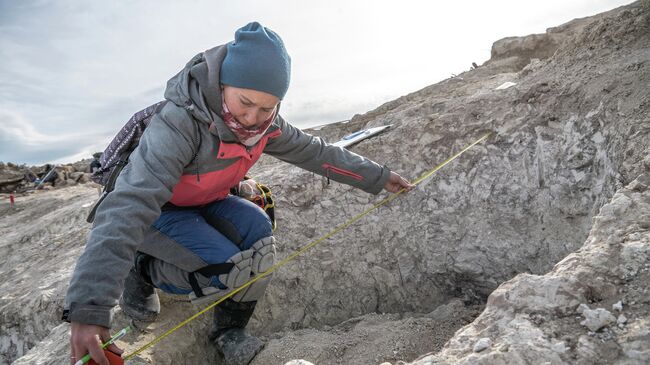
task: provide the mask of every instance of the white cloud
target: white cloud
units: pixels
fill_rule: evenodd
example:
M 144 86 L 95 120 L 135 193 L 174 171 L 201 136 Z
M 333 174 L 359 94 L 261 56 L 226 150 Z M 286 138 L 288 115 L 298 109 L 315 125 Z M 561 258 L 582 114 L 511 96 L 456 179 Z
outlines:
M 50 136 L 44 134 L 37 130 L 22 114 L 12 111 L 0 110 L 0 140 L 7 142 L 9 141 L 29 147 L 36 147 L 40 148 L 43 144 L 50 143 L 55 143 L 68 140 L 74 137 L 76 133 L 61 133 Z
M 96 133 L 67 131 L 51 134 L 43 133 L 22 115 L 13 111 L 0 110 L 0 161 L 11 161 L 36 163 L 47 162 L 73 155 L 77 155 L 79 150 L 92 151 L 102 150 L 108 141 L 106 137 Z M 18 161 L 15 156 L 25 156 L 24 160 Z M 42 156 L 38 159 L 33 158 L 37 156 Z M 90 152 L 85 158 L 93 152 Z

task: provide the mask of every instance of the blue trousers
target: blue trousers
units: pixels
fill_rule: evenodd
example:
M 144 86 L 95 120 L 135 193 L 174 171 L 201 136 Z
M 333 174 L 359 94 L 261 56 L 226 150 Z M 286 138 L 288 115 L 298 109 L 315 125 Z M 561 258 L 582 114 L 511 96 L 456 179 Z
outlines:
M 199 256 L 208 264 L 224 263 L 234 255 L 243 250 L 249 249 L 254 243 L 261 239 L 272 235 L 272 224 L 267 214 L 259 207 L 253 203 L 241 197 L 230 195 L 226 198 L 201 207 L 191 208 L 183 208 L 179 210 L 165 210 L 152 226 L 159 231 Z M 170 264 L 155 259 L 150 268 L 153 285 L 169 293 L 176 294 L 189 294 L 192 290 L 187 278 L 188 273 Z M 224 289 L 225 287 L 216 276 L 212 278 L 209 285 Z

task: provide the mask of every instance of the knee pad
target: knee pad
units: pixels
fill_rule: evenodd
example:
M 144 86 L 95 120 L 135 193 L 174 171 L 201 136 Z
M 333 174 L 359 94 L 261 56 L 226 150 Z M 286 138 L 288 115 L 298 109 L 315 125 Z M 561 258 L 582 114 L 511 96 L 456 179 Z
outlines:
M 222 297 L 268 270 L 274 265 L 275 249 L 275 240 L 273 236 L 270 236 L 257 241 L 250 249 L 239 252 L 225 262 L 235 265 L 226 273 L 220 273 L 217 278 L 228 288 L 224 289 L 208 286 L 210 281 L 209 277 L 199 273 L 198 284 L 201 288 L 201 295 L 197 294 L 196 290 L 188 295 L 192 303 L 201 305 L 210 303 Z M 271 278 L 270 274 L 256 281 L 234 295 L 232 299 L 237 302 L 245 302 L 256 301 L 262 298 Z M 190 276 L 195 275 L 195 273 L 191 273 Z
M 251 280 L 269 270 L 275 263 L 275 256 L 276 252 L 275 245 L 275 239 L 272 235 L 262 239 L 253 244 L 250 250 L 253 250 L 251 273 Z M 233 296 L 232 299 L 237 302 L 248 302 L 260 300 L 263 296 L 267 287 L 271 280 L 272 274 L 269 274 L 259 279 Z
M 220 272 L 216 272 L 210 275 L 204 269 L 209 268 L 211 265 L 205 268 L 189 274 L 190 282 L 194 281 L 197 284 L 192 284 L 193 290 L 189 295 L 190 301 L 195 304 L 201 304 L 219 299 L 234 289 L 239 287 L 246 283 L 250 278 L 253 259 L 253 252 L 251 249 L 239 252 L 227 260 L 225 264 L 232 264 L 232 267 L 226 273 Z M 227 288 L 221 289 L 216 287 L 210 286 L 211 276 L 218 276 L 219 281 Z M 197 291 L 196 285 L 199 287 Z

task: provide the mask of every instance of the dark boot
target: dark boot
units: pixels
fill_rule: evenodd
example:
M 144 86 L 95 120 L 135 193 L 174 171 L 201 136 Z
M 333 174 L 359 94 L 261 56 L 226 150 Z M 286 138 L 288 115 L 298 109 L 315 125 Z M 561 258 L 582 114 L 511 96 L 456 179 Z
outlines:
M 256 302 L 235 302 L 229 298 L 214 309 L 214 318 L 211 338 L 215 343 L 217 348 L 224 357 L 224 364 L 229 365 L 248 365 L 253 358 L 261 351 L 264 345 L 262 341 L 256 337 L 249 334 L 245 327 L 253 313 Z
M 245 328 L 231 328 L 218 337 L 215 342 L 219 351 L 221 352 L 224 357 L 224 365 L 248 365 L 252 360 L 262 349 L 264 345 L 262 341 L 258 338 L 249 334 Z
M 146 268 L 148 261 L 151 257 L 141 253 L 137 253 L 134 266 L 130 271 L 124 283 L 124 289 L 119 301 L 119 304 L 125 314 L 135 320 L 143 322 L 153 322 L 160 311 L 160 305 L 159 298 L 148 274 Z

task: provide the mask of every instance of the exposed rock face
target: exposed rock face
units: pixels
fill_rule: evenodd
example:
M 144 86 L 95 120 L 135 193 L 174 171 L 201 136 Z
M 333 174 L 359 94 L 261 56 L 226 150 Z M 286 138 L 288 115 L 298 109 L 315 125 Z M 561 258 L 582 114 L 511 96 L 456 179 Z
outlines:
M 283 363 L 298 358 L 319 364 L 413 361 L 419 355 L 439 350 L 446 337 L 462 326 L 489 296 L 486 311 L 450 339 L 442 351 L 419 358 L 412 364 L 483 363 L 644 363 L 650 346 L 646 294 L 650 220 L 647 170 L 650 165 L 650 104 L 647 87 L 650 83 L 650 11 L 646 0 L 617 10 L 550 29 L 546 35 L 499 41 L 495 48 L 495 59 L 476 69 L 398 99 L 343 124 L 328 125 L 314 132 L 331 141 L 365 127 L 394 124 L 390 131 L 351 148 L 414 180 L 489 130 L 498 133 L 419 185 L 415 191 L 400 197 L 278 270 L 252 321 L 251 328 L 269 342 L 253 364 Z M 59 363 L 67 361 L 67 327 L 57 320 L 65 288 L 89 227 L 83 223 L 88 207 L 82 207 L 97 195 L 90 187 L 78 186 L 49 193 L 71 202 L 62 212 L 43 214 L 45 204 L 57 205 L 43 195 L 30 196 L 23 210 L 2 210 L 0 256 L 9 258 L 0 265 L 2 298 L 0 302 L 0 361 L 10 362 L 31 350 L 14 364 Z M 311 242 L 382 199 L 324 179 L 265 157 L 252 172 L 255 178 L 270 185 L 276 195 L 280 259 Z M 209 319 L 202 318 L 163 343 L 143 354 L 136 364 L 220 363 L 206 336 Z M 127 354 L 197 310 L 177 297 L 163 297 L 163 317 L 144 332 L 137 332 L 125 338 Z M 596 332 L 580 323 L 589 319 L 575 311 L 582 303 L 594 312 Z M 456 309 L 445 316 L 431 314 L 449 307 Z M 517 84 L 507 89 L 494 90 L 507 81 Z M 115 329 L 127 322 L 118 312 Z M 599 307 L 618 318 L 614 323 Z M 621 300 L 621 312 L 612 307 Z
M 522 37 L 513 37 L 505 38 L 494 43 L 492 47 L 490 62 L 495 63 L 499 61 L 505 60 L 517 69 L 520 69 L 529 64 L 532 59 L 546 59 L 552 56 L 560 45 L 561 40 L 561 36 L 555 35 L 551 33 L 537 34 Z
M 9 193 L 15 191 L 23 183 L 24 177 L 24 173 L 20 171 L 18 167 L 12 164 L 8 164 L 0 163 L 0 188 L 0 192 L 4 192 Z
M 594 219 L 594 225 L 584 246 L 578 251 L 569 255 L 556 265 L 551 272 L 542 276 L 522 274 L 503 284 L 491 294 L 484 312 L 473 323 L 457 333 L 439 354 L 425 356 L 411 365 L 444 364 L 528 364 L 532 363 L 569 364 L 650 364 L 650 296 L 647 291 L 650 274 L 650 171 L 617 192 L 613 198 Z M 619 302 L 628 322 L 617 325 L 615 317 L 606 309 Z M 475 339 L 482 337 L 491 339 L 492 345 L 482 352 L 472 351 Z M 589 306 L 598 308 L 591 310 Z
M 83 186 L 78 186 L 73 188 L 48 191 L 40 191 L 25 197 L 17 197 L 15 209 L 10 209 L 4 201 L 0 207 L 0 255 L 3 259 L 0 263 L 0 332 L 0 364 L 7 364 L 24 354 L 49 334 L 60 322 L 62 300 L 77 258 L 81 253 L 89 225 L 85 221 L 88 209 L 82 206 L 92 202 L 97 195 L 96 191 Z M 50 361 L 49 351 L 37 356 Z M 58 345 L 64 337 L 53 337 Z

